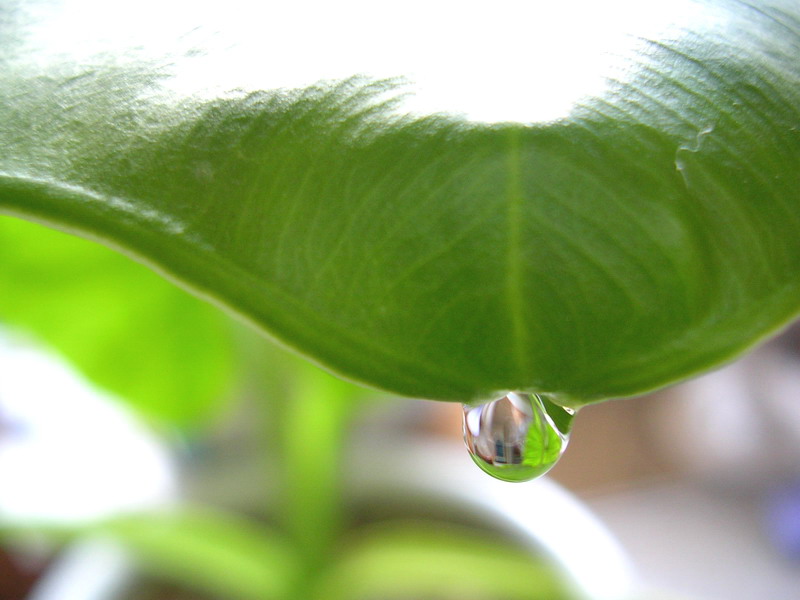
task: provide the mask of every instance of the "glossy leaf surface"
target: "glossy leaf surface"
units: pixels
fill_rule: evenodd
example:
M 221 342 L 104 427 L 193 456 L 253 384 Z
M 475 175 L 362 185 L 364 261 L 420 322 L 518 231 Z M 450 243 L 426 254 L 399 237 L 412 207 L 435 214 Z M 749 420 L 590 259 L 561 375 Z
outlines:
M 147 262 L 176 281 L 230 308 L 308 356 L 345 376 L 402 394 L 448 400 L 488 399 L 505 390 L 547 392 L 572 405 L 652 389 L 726 361 L 795 316 L 800 303 L 800 9 L 792 2 L 707 0 L 588 7 L 583 3 L 547 11 L 507 2 L 481 13 L 459 4 L 409 5 L 383 16 L 362 3 L 298 3 L 255 14 L 229 3 L 144 23 L 146 9 L 113 14 L 69 2 L 63 10 L 31 2 L 8 10 L 0 26 L 0 210 L 98 239 Z M 547 102 L 567 91 L 561 113 Z

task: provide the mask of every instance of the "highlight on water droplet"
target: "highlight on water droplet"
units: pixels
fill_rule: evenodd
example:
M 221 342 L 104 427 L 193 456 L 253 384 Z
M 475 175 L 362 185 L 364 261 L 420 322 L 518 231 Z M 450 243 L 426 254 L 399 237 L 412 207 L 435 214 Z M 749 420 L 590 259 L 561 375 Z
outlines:
M 464 405 L 463 410 L 464 439 L 472 459 L 482 470 L 498 479 L 513 482 L 527 481 L 543 475 L 554 466 L 566 448 L 571 424 L 574 413 L 568 409 L 560 407 L 541 395 L 510 392 L 500 399 L 477 406 Z

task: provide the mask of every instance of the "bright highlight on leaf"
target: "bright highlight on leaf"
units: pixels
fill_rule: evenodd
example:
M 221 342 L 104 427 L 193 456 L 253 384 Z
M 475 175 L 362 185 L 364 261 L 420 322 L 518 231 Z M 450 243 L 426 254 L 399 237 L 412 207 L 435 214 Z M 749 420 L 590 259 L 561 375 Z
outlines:
M 353 4 L 326 4 L 322 28 L 306 27 L 316 4 L 280 9 L 256 26 L 246 13 L 206 9 L 180 19 L 177 31 L 165 19 L 152 45 L 134 28 L 120 38 L 118 17 L 102 10 L 91 31 L 46 35 L 82 14 L 76 4 L 52 13 L 32 2 L 8 11 L 0 47 L 0 210 L 103 241 L 150 264 L 184 286 L 242 315 L 272 335 L 344 376 L 402 394 L 448 400 L 488 400 L 511 390 L 551 393 L 559 402 L 576 405 L 662 386 L 730 359 L 796 316 L 800 303 L 800 84 L 800 11 L 794 2 L 712 0 L 645 7 L 612 4 L 610 14 L 647 9 L 649 17 L 619 21 L 613 35 L 589 35 L 577 6 L 549 12 L 508 4 L 486 15 L 461 11 L 402 12 L 396 17 L 407 43 L 429 48 L 430 73 L 448 72 L 448 87 L 464 100 L 482 88 L 501 111 L 492 115 L 467 102 L 445 100 L 417 55 L 398 53 L 396 33 L 388 34 L 387 17 Z M 544 119 L 540 104 L 555 92 L 558 80 L 585 82 L 583 95 L 570 86 L 571 110 Z M 523 24 L 562 40 L 544 48 Z M 306 78 L 286 85 L 288 55 Z M 593 72 L 573 76 L 573 66 L 589 61 Z M 334 70 L 320 58 L 337 56 Z M 294 42 L 276 49 L 276 38 Z

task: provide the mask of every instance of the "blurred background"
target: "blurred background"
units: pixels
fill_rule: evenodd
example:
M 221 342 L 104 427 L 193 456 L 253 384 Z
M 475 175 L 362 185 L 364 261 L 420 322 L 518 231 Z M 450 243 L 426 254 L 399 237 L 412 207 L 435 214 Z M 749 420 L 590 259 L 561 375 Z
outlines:
M 619 540 L 631 558 L 638 576 L 654 589 L 682 598 L 715 599 L 800 598 L 800 329 L 796 325 L 771 342 L 733 364 L 702 377 L 644 397 L 609 402 L 584 408 L 575 422 L 569 448 L 550 476 L 580 497 Z
M 480 525 L 468 534 L 453 530 L 453 509 L 425 517 L 447 522 L 438 538 L 386 529 L 338 547 L 340 531 L 372 524 L 379 509 L 350 514 L 344 509 L 348 471 L 380 471 L 404 485 L 404 475 L 388 458 L 399 448 L 410 457 L 409 443 L 426 450 L 411 470 L 434 473 L 449 461 L 447 448 L 456 449 L 478 482 L 487 477 L 471 464 L 463 448 L 460 406 L 419 400 L 397 399 L 336 381 L 267 342 L 219 310 L 189 296 L 136 263 L 93 244 L 11 219 L 0 218 L 0 600 L 71 600 L 259 597 L 273 582 L 248 574 L 247 558 L 219 554 L 219 544 L 202 545 L 219 534 L 234 547 L 276 513 L 279 529 L 301 551 L 306 567 L 332 561 L 325 597 L 396 598 L 379 587 L 361 589 L 348 578 L 386 571 L 376 556 L 396 565 L 406 547 L 439 551 L 426 560 L 454 573 L 451 597 L 438 588 L 432 598 L 491 598 L 479 589 L 500 584 L 476 580 L 465 593 L 456 582 L 476 575 L 475 563 L 501 574 L 502 566 L 488 567 L 492 556 L 528 581 L 542 581 L 533 593 L 498 587 L 495 599 L 576 597 L 568 588 L 513 561 L 524 545 L 512 534 L 502 540 Z M 577 416 L 568 451 L 548 477 L 569 492 L 555 503 L 576 504 L 598 519 L 597 531 L 547 509 L 550 490 L 536 484 L 500 484 L 504 489 L 533 490 L 527 509 L 539 524 L 554 520 L 567 553 L 576 551 L 600 530 L 620 547 L 636 581 L 631 598 L 800 599 L 800 327 L 795 326 L 739 361 L 703 377 L 641 398 L 620 400 L 583 408 Z M 145 539 L 151 520 L 98 529 L 93 525 L 131 514 L 162 514 L 188 505 L 209 507 L 245 519 L 235 533 L 197 517 L 176 538 L 158 530 Z M 222 573 L 191 585 L 205 565 L 255 582 L 250 592 Z M 264 556 L 291 557 L 297 554 L 256 536 L 242 544 L 259 544 Z M 131 567 L 129 547 L 153 553 L 160 565 Z M 553 567 L 562 551 L 542 549 L 543 561 Z M 175 556 L 189 556 L 198 566 L 187 574 Z M 481 482 L 466 484 L 485 496 L 483 512 L 492 508 Z M 424 500 L 416 508 L 436 513 Z M 600 578 L 613 579 L 613 566 Z

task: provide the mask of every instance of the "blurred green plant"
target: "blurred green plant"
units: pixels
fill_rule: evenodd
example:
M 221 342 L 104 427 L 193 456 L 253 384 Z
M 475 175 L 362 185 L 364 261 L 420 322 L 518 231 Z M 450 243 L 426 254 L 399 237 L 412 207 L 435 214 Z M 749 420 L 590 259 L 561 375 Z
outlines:
M 228 318 L 218 310 L 184 293 L 176 293 L 175 286 L 124 256 L 90 242 L 17 219 L 0 218 L 0 323 L 35 333 L 40 342 L 58 350 L 91 380 L 104 389 L 112 390 L 153 420 L 184 427 L 198 426 L 220 411 L 225 400 L 233 393 L 232 384 L 237 372 L 234 331 Z

